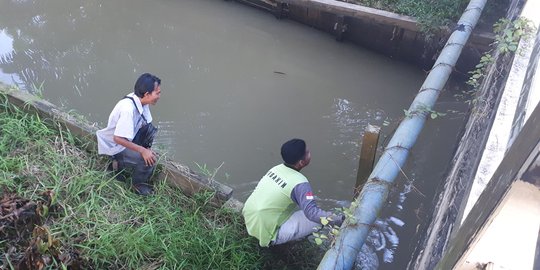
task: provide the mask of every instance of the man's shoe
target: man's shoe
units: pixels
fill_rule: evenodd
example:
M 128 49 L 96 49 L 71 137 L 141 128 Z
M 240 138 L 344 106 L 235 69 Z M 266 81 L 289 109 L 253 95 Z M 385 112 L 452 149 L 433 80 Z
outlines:
M 152 195 L 153 193 L 153 191 L 150 185 L 143 183 L 139 183 L 141 184 L 135 184 L 132 186 L 135 193 L 139 195 L 145 196 Z
M 112 161 L 108 164 L 107 171 L 114 175 L 116 180 L 123 182 L 126 182 L 127 178 L 127 177 L 124 171 L 119 170 L 119 164 L 117 160 L 110 160 Z
M 112 172 L 116 172 L 118 171 L 119 165 L 117 160 L 113 159 L 113 161 L 112 159 L 108 165 L 107 170 Z

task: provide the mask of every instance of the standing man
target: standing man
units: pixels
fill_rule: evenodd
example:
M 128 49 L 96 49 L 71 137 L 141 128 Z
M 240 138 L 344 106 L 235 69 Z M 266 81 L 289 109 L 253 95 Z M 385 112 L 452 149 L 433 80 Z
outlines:
M 112 169 L 116 172 L 126 169 L 132 170 L 132 179 L 131 184 L 133 189 L 137 194 L 144 195 L 149 195 L 153 192 L 149 182 L 151 176 L 155 167 L 157 159 L 156 153 L 149 149 L 131 142 L 143 124 L 144 125 L 152 122 L 152 117 L 149 109 L 149 105 L 155 105 L 159 99 L 161 91 L 160 88 L 161 80 L 157 77 L 148 73 L 144 73 L 137 80 L 134 87 L 134 92 L 129 94 L 118 102 L 110 114 L 107 127 L 104 129 L 97 131 L 98 153 L 110 156 L 112 159 Z
M 271 168 L 262 178 L 253 192 L 247 200 L 242 211 L 248 233 L 259 240 L 259 246 L 266 247 L 273 245 L 277 245 L 302 238 L 307 236 L 321 227 L 321 216 L 332 220 L 330 224 L 340 226 L 344 218 L 320 209 L 315 202 L 311 187 L 306 177 L 300 173 L 301 169 L 309 165 L 311 158 L 310 152 L 307 148 L 304 140 L 298 139 L 292 139 L 283 144 L 281 148 L 281 153 L 284 163 Z

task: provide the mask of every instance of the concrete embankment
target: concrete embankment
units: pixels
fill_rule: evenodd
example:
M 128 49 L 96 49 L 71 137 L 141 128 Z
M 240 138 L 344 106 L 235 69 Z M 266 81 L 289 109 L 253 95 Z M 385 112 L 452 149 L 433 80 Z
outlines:
M 328 0 L 235 0 L 238 2 L 257 7 L 271 12 L 278 18 L 288 18 L 313 27 L 333 35 L 338 40 L 345 40 L 385 55 L 392 58 L 412 63 L 424 69 L 430 69 L 451 32 L 451 29 L 445 29 L 437 36 L 429 38 L 421 31 L 419 23 L 415 18 L 390 12 L 348 3 Z M 476 65 L 482 52 L 487 50 L 493 41 L 493 34 L 475 31 L 472 35 L 467 45 L 463 50 L 462 55 L 456 65 L 456 69 L 466 74 L 470 70 Z

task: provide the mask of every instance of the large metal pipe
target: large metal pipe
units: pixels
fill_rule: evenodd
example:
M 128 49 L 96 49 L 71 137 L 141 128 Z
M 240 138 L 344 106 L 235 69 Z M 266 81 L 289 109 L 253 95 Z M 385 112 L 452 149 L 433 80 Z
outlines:
M 421 130 L 440 93 L 447 81 L 460 55 L 463 48 L 477 23 L 487 0 L 471 0 L 458 22 L 456 29 L 452 33 L 410 107 L 406 116 L 399 126 L 374 169 L 359 196 L 355 201 L 357 206 L 351 209 L 355 219 L 348 218 L 343 225 L 334 245 L 328 250 L 319 265 L 318 269 L 352 269 L 357 255 L 363 245 L 371 227 L 387 199 L 390 188 L 405 162 L 410 150 L 416 141 Z

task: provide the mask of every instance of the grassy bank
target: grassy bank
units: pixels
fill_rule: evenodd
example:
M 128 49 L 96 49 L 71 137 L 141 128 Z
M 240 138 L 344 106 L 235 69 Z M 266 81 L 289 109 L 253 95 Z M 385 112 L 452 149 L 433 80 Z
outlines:
M 59 124 L 41 119 L 36 115 L 26 113 L 8 104 L 5 98 L 0 96 L 0 238 L 0 268 L 7 269 L 216 269 L 282 269 L 288 267 L 292 269 L 313 268 L 318 261 L 309 262 L 304 249 L 295 255 L 297 260 L 275 255 L 267 249 L 260 249 L 255 240 L 247 236 L 240 215 L 225 208 L 214 208 L 207 203 L 212 194 L 200 194 L 193 198 L 188 198 L 162 181 L 155 181 L 156 195 L 143 198 L 132 193 L 127 186 L 105 171 L 106 161 L 77 148 L 83 143 L 62 128 Z
M 337 0 L 339 1 L 351 3 L 375 8 L 389 11 L 417 18 L 423 31 L 427 33 L 436 33 L 440 27 L 448 26 L 457 21 L 463 12 L 470 0 Z M 506 9 L 508 5 L 508 0 L 496 0 L 487 2 L 480 23 L 490 26 L 498 19 L 505 16 Z

